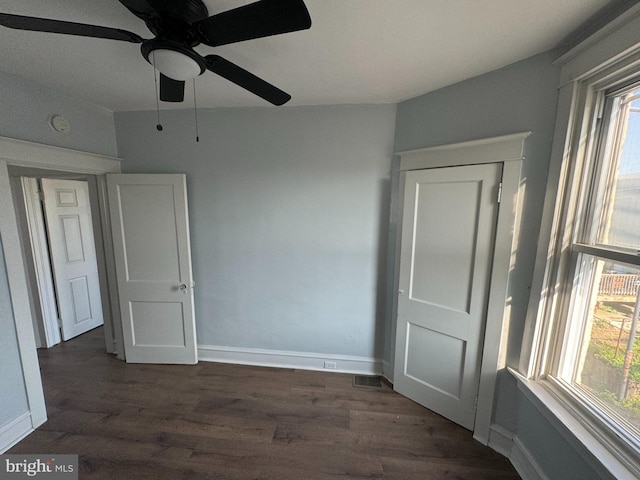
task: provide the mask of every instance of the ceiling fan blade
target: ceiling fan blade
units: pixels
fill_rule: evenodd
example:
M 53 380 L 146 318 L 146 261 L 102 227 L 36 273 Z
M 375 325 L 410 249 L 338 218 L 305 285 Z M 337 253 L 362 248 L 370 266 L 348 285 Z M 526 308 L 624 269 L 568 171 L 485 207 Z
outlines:
M 184 94 L 185 82 L 181 81 L 175 80 L 160 73 L 160 100 L 167 102 L 182 102 L 184 99 Z
M 215 73 L 271 103 L 278 106 L 282 105 L 291 99 L 290 95 L 238 66 L 217 55 L 209 55 L 204 58 L 208 69 Z
M 123 30 L 106 27 L 70 22 L 25 16 L 0 13 L 0 25 L 14 29 L 45 32 L 117 40 L 135 43 L 142 43 L 144 40 L 135 33 Z
M 192 29 L 199 35 L 201 42 L 211 46 L 216 46 L 307 29 L 311 27 L 311 19 L 303 0 L 262 0 L 221 13 L 195 23 Z

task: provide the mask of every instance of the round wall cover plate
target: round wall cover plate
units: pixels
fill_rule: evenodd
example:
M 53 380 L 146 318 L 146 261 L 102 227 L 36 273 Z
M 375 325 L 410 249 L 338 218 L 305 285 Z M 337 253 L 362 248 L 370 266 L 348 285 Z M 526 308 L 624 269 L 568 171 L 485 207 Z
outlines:
M 71 131 L 71 126 L 68 120 L 62 116 L 58 115 L 54 115 L 49 118 L 49 123 L 52 129 L 59 133 L 67 133 Z

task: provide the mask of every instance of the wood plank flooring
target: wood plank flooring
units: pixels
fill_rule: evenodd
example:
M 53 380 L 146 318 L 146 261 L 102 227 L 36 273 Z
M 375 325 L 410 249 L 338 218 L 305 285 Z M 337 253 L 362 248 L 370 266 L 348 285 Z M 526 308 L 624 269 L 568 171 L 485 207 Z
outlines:
M 48 350 L 39 350 L 49 421 L 7 453 L 80 454 L 80 479 L 151 479 L 155 480 L 234 479 L 246 480 L 359 479 L 471 479 L 475 480 L 520 479 L 508 460 L 472 439 L 471 433 L 392 391 L 388 384 L 378 388 L 352 387 L 353 375 L 200 362 L 197 366 L 136 365 L 122 363 L 104 352 L 102 328 Z

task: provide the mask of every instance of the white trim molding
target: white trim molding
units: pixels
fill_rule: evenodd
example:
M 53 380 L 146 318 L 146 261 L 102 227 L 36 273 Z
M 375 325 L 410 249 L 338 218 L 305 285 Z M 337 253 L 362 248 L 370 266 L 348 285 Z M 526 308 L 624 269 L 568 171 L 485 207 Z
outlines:
M 31 414 L 27 411 L 0 427 L 0 454 L 5 452 L 33 431 L 33 427 L 31 419 Z
M 198 360 L 203 361 L 283 368 L 369 375 L 382 375 L 382 359 L 366 357 L 288 351 L 251 348 L 244 348 L 209 345 L 198 345 Z M 335 368 L 325 368 L 325 362 L 335 362 Z
M 8 164 L 26 167 L 40 168 L 65 171 L 76 173 L 94 174 L 117 173 L 121 172 L 121 161 L 116 158 L 97 154 L 41 144 L 4 137 L 0 137 L 0 159 L 6 160 Z
M 603 70 L 613 64 L 631 56 L 640 49 L 640 38 L 637 33 L 640 28 L 640 5 L 635 5 L 611 22 L 557 59 L 554 63 L 562 67 L 561 74 L 561 85 L 568 84 L 587 76 L 598 70 Z
M 493 423 L 490 428 L 488 440 L 488 446 L 505 457 L 510 458 L 513 445 L 514 434 L 502 426 Z
M 43 211 L 40 204 L 38 180 L 34 178 L 20 177 L 26 211 L 28 231 L 29 235 L 37 285 L 37 292 L 32 292 L 39 296 L 44 335 L 44 347 L 49 348 L 62 341 L 58 324 L 58 311 L 56 302 L 52 271 L 46 236 L 46 230 Z
M 488 446 L 495 451 L 508 458 L 520 476 L 524 480 L 549 480 L 549 478 L 544 472 L 537 462 L 534 457 L 516 435 L 503 427 L 494 423 L 490 429 Z
M 400 171 L 457 166 L 463 165 L 497 163 L 522 160 L 524 156 L 524 141 L 532 132 L 523 132 L 514 134 L 469 141 L 400 152 L 396 153 L 401 157 L 400 164 Z M 473 163 L 469 163 L 469 158 L 473 158 Z
M 543 471 L 536 461 L 533 455 L 528 450 L 517 438 L 514 439 L 509 459 L 514 467 L 523 480 L 550 480 L 548 476 Z
M 32 424 L 35 427 L 45 422 L 47 417 L 36 347 L 26 273 L 23 259 L 18 226 L 8 172 L 7 162 L 0 158 L 0 205 L 4 205 L 0 210 L 0 236 L 4 250 L 5 264 L 10 293 L 23 376 L 27 395 L 28 406 Z
M 46 408 L 36 348 L 26 271 L 22 253 L 16 209 L 11 191 L 9 166 L 27 167 L 76 173 L 96 175 L 120 171 L 120 161 L 112 157 L 56 147 L 4 137 L 0 137 L 0 216 L 0 235 L 4 249 L 5 259 L 23 375 L 28 400 L 28 422 L 21 416 L 11 421 L 11 427 L 3 428 L 0 446 L 14 444 L 47 420 Z M 110 241 L 105 236 L 105 242 Z M 116 317 L 116 312 L 111 313 Z

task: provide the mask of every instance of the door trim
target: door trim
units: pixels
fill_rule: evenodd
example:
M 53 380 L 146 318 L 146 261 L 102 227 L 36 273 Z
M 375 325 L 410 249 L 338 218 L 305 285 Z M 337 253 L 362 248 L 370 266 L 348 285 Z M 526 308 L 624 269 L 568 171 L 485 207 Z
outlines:
M 475 165 L 489 163 L 515 162 L 524 160 L 524 141 L 532 132 L 519 133 L 464 142 L 442 145 L 420 149 L 400 152 L 395 153 L 400 157 L 400 171 L 445 167 Z
M 506 335 L 511 318 L 511 311 L 508 295 L 508 286 L 517 248 L 520 216 L 524 192 L 524 183 L 521 184 L 521 171 L 524 158 L 524 141 L 532 132 L 514 134 L 396 153 L 400 158 L 399 166 L 400 176 L 399 198 L 404 198 L 404 178 L 409 170 L 476 165 L 490 163 L 501 163 L 503 167 L 502 198 L 499 208 L 495 236 L 494 255 L 490 283 L 476 415 L 473 433 L 474 438 L 485 445 L 488 445 L 498 371 L 506 367 Z M 395 279 L 394 292 L 398 291 L 402 225 L 397 228 L 395 260 Z M 395 332 L 397 319 L 397 293 L 393 294 L 393 323 L 391 331 Z M 397 217 L 401 223 L 403 212 L 399 211 Z M 392 349 L 395 349 L 395 338 L 391 338 Z M 396 354 L 392 351 L 391 360 Z M 401 211 L 402 203 L 398 202 Z
M 47 418 L 32 321 L 26 274 L 23 261 L 15 206 L 10 184 L 8 166 L 29 167 L 83 174 L 102 175 L 108 173 L 117 173 L 121 172 L 120 161 L 116 158 L 29 142 L 0 136 L 0 204 L 11 207 L 0 209 L 0 233 L 2 237 L 17 336 L 27 393 L 31 430 L 45 422 Z M 119 322 L 119 310 L 111 309 L 115 324 Z M 111 290 L 111 306 L 117 303 L 117 292 Z M 104 243 L 110 242 L 105 225 L 103 220 Z M 106 206 L 100 203 L 101 217 L 105 218 Z M 23 436 L 29 432 L 15 432 Z M 108 284 L 112 285 L 113 279 L 108 278 Z M 101 179 L 97 178 L 99 184 Z
M 20 177 L 25 207 L 25 212 L 33 259 L 37 292 L 33 291 L 33 296 L 38 296 L 40 301 L 44 338 L 40 341 L 47 349 L 62 341 L 58 320 L 58 310 L 54 292 L 55 290 L 51 268 L 51 262 L 47 240 L 44 213 L 40 204 L 38 178 Z

